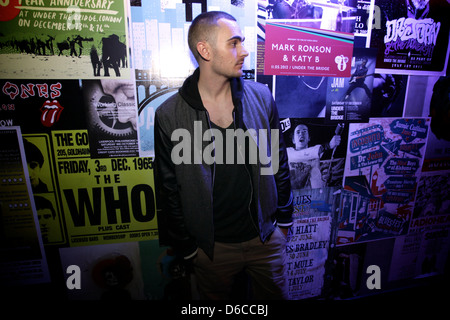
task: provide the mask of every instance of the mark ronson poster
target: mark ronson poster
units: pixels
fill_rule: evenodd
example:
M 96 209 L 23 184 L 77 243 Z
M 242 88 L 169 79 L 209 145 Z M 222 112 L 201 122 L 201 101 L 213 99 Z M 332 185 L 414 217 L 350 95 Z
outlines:
M 421 171 L 429 129 L 430 120 L 426 118 L 373 118 L 367 123 L 354 123 L 350 124 L 348 140 L 348 150 L 345 167 L 344 180 L 344 188 L 339 219 L 338 244 L 370 240 L 407 234 L 412 217 L 417 184 Z
M 316 29 L 298 26 L 293 23 L 276 23 L 268 21 L 266 23 L 265 38 L 264 75 L 304 75 L 349 77 L 353 48 L 353 42 L 354 38 L 353 34 L 326 30 Z
M 0 254 L 0 282 L 3 286 L 42 283 L 50 281 L 44 248 L 38 225 L 38 218 L 32 196 L 30 179 L 27 178 L 28 173 L 24 149 L 19 126 L 0 128 Z
M 375 0 L 375 5 L 380 8 L 381 18 L 380 28 L 373 28 L 371 35 L 371 47 L 378 48 L 377 63 L 377 69 L 385 69 L 386 73 L 421 74 L 430 75 L 430 72 L 445 73 L 446 60 L 449 41 L 449 31 L 450 3 L 446 0 L 427 0 L 423 1 L 405 0 L 398 1 L 384 0 Z
M 325 281 L 324 277 L 327 266 L 326 265 L 331 242 L 334 246 L 334 214 L 339 197 L 338 188 L 320 188 L 314 189 L 293 190 L 294 202 L 294 211 L 293 215 L 294 223 L 289 231 L 286 249 L 287 257 L 287 266 L 286 270 L 289 290 L 289 299 L 296 300 L 314 297 L 320 295 Z
M 127 40 L 126 17 L 126 7 L 127 1 L 62 1 L 46 0 L 25 2 L 17 0 L 11 0 L 2 5 L 2 12 L 0 18 L 0 27 L 2 31 L 0 35 L 0 78 L 57 79 L 82 79 L 100 77 L 129 78 Z

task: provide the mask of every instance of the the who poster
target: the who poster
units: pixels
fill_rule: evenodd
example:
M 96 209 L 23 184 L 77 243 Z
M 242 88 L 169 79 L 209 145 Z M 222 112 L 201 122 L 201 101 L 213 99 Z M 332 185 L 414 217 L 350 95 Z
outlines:
M 127 1 L 53 1 L 49 0 L 29 1 L 12 0 L 2 2 L 0 14 L 0 77 L 4 78 L 47 79 L 80 79 L 105 77 L 118 78 L 130 78 L 127 35 L 127 17 L 126 13 Z
M 87 130 L 63 130 L 52 132 L 52 140 L 54 147 L 55 159 L 60 187 L 62 206 L 65 216 L 69 242 L 73 246 L 124 242 L 154 239 L 158 236 L 156 217 L 156 206 L 153 179 L 153 162 L 151 158 L 133 157 L 108 158 L 95 160 L 91 158 Z
M 373 118 L 367 123 L 356 123 L 350 124 L 347 154 L 344 176 L 344 189 L 340 206 L 338 240 L 338 244 L 344 244 L 402 235 L 407 233 L 413 214 L 414 200 L 423 162 L 430 123 L 429 118 Z
M 375 7 L 379 9 L 379 25 L 372 30 L 370 47 L 378 48 L 377 63 L 377 70 L 380 72 L 409 74 L 428 75 L 432 72 L 439 74 L 444 74 L 448 56 L 450 4 L 447 0 L 402 0 L 398 1 L 384 0 L 375 0 Z
M 325 283 L 325 273 L 327 269 L 328 252 L 334 245 L 335 233 L 332 231 L 335 230 L 334 220 L 336 207 L 339 201 L 340 192 L 338 188 L 321 188 L 319 189 L 313 189 L 293 190 L 294 202 L 294 224 L 289 230 L 286 249 L 287 257 L 286 277 L 288 281 L 289 297 L 292 300 L 305 299 L 320 296 Z

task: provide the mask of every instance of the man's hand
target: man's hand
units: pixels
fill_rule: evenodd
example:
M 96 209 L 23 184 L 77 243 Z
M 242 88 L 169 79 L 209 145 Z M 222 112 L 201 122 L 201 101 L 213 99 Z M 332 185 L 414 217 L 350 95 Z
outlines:
M 329 143 L 330 149 L 333 149 L 339 145 L 341 141 L 341 136 L 339 135 L 334 135 L 332 139 L 331 139 Z

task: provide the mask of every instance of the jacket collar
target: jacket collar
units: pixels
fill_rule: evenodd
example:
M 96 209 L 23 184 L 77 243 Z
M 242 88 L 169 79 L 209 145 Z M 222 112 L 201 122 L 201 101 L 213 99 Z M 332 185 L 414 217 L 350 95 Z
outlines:
M 206 110 L 202 102 L 198 88 L 198 82 L 200 74 L 199 68 L 197 68 L 192 75 L 187 78 L 184 82 L 182 86 L 179 90 L 180 94 L 187 103 L 193 108 L 199 110 Z M 233 102 L 235 107 L 240 105 L 241 100 L 243 95 L 244 83 L 241 78 L 233 78 L 230 79 L 232 95 Z

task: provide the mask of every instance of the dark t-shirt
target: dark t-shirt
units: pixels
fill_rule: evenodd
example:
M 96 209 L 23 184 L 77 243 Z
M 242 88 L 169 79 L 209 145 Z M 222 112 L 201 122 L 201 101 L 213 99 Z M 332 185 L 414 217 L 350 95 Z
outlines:
M 242 159 L 242 154 L 238 151 L 236 138 L 232 139 L 234 141 L 227 141 L 226 130 L 235 130 L 233 122 L 227 129 L 219 127 L 212 123 L 212 128 L 219 129 L 222 135 L 223 148 L 218 151 L 219 146 L 216 142 L 215 149 L 217 163 L 219 159 L 223 159 L 223 164 L 216 163 L 214 175 L 213 204 L 215 235 L 215 241 L 233 243 L 246 241 L 252 239 L 258 235 L 257 227 L 252 218 L 253 210 L 251 201 L 252 197 L 252 188 L 250 175 L 247 166 Z M 227 148 L 229 152 L 234 149 L 234 156 L 233 161 L 227 160 Z M 245 147 L 245 154 L 248 155 L 248 147 Z

